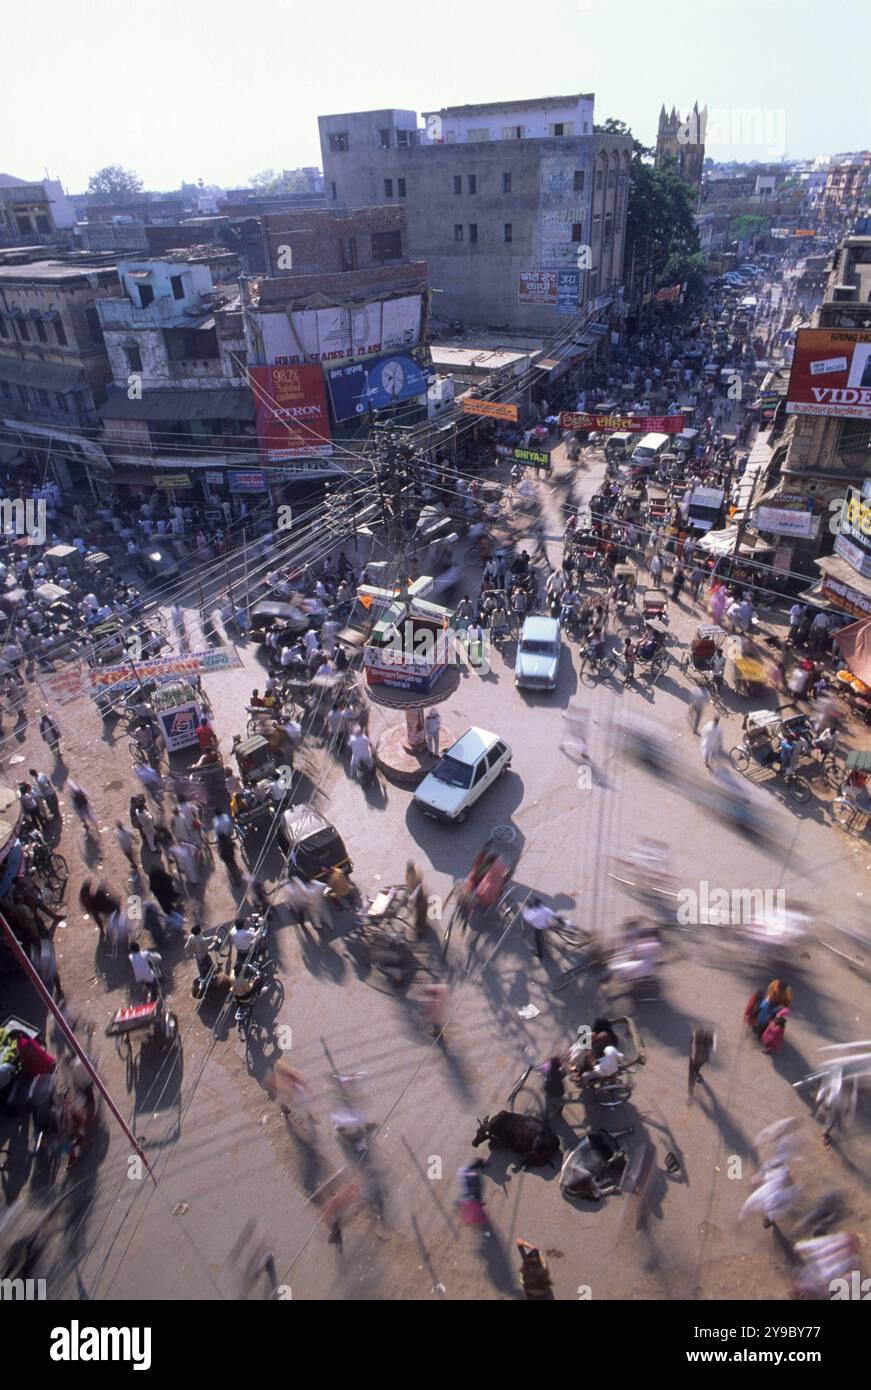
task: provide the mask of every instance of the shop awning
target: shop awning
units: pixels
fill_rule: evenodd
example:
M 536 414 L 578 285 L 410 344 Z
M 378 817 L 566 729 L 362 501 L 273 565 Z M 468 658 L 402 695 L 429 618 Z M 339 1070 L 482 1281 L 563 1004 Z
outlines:
M 815 562 L 823 577 L 820 584 L 812 592 L 818 595 L 832 607 L 858 618 L 871 617 L 871 579 L 863 577 L 842 557 L 835 555 L 820 557 Z
M 0 357 L 0 379 L 12 385 L 26 386 L 53 390 L 63 394 L 70 392 L 83 384 L 80 367 L 14 358 Z
M 871 620 L 866 619 L 848 625 L 837 633 L 834 640 L 851 672 L 867 684 L 871 685 Z
M 255 409 L 253 395 L 247 391 L 215 390 L 153 390 L 144 392 L 141 399 L 130 399 L 125 390 L 115 390 L 98 410 L 102 419 L 145 421 L 169 421 L 227 419 L 236 420 L 255 420 Z
M 736 525 L 716 531 L 710 531 L 697 543 L 699 548 L 715 555 L 733 555 L 740 528 Z M 773 552 L 774 546 L 745 531 L 745 537 L 738 549 L 738 554 L 744 557 Z

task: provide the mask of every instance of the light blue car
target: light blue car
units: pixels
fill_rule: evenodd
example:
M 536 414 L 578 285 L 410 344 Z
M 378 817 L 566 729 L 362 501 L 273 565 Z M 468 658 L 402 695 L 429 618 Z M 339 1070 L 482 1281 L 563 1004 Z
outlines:
M 529 616 L 524 622 L 517 648 L 515 667 L 515 684 L 518 688 L 547 690 L 552 691 L 557 688 L 561 647 L 560 624 L 558 620 L 547 616 Z

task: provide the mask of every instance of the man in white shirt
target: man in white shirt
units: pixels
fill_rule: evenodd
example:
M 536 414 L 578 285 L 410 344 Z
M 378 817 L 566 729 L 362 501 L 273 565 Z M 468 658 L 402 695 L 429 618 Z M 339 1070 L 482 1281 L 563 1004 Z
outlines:
M 533 930 L 535 955 L 541 961 L 544 956 L 544 932 L 559 922 L 559 916 L 538 899 L 534 897 L 521 913 L 521 920 Z
M 236 951 L 235 965 L 234 970 L 237 977 L 239 976 L 254 942 L 256 932 L 248 927 L 243 918 L 237 918 L 231 931 L 230 936 L 231 945 Z
M 351 754 L 350 772 L 353 777 L 357 769 L 361 764 L 371 770 L 374 765 L 372 750 L 370 740 L 358 726 L 354 726 L 348 741 Z
M 161 957 L 156 951 L 142 950 L 137 941 L 131 941 L 129 947 L 129 959 L 134 978 L 137 984 L 144 985 L 148 992 L 148 997 L 152 1000 L 157 997 L 160 974 Z

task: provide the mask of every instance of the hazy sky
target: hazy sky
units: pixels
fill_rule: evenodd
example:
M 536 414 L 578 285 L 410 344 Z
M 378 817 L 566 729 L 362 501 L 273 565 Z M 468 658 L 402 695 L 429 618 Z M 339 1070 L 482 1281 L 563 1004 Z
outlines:
M 868 91 L 869 13 L 867 5 L 847 0 L 536 0 L 197 0 L 45 0 L 7 12 L 3 25 L 4 66 L 0 89 L 0 170 L 24 178 L 59 176 L 71 192 L 83 191 L 92 172 L 110 162 L 133 167 L 150 189 L 168 189 L 197 178 L 227 186 L 240 185 L 261 168 L 320 164 L 316 115 L 391 106 L 419 111 L 445 105 L 582 92 L 596 93 L 595 118 L 621 117 L 645 143 L 653 143 L 660 105 L 707 103 L 714 121 L 707 151 L 714 159 L 765 159 L 862 149 L 870 144 Z

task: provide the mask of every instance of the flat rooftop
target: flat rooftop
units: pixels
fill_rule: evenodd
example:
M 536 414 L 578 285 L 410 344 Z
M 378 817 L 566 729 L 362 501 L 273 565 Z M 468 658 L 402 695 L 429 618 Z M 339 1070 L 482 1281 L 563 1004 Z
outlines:
M 594 94 L 575 93 L 570 95 L 485 103 L 479 103 L 457 106 L 450 106 L 423 112 L 424 116 L 432 114 L 459 116 L 487 113 L 503 113 L 521 110 L 531 110 L 554 106 L 563 107 L 567 105 L 576 105 L 582 101 L 594 101 Z
M 8 281 L 33 280 L 43 280 L 50 281 L 79 279 L 89 274 L 103 275 L 109 272 L 113 273 L 117 270 L 114 264 L 96 266 L 92 264 L 75 265 L 60 261 L 46 261 L 35 261 L 17 265 L 0 265 L 0 279 Z

